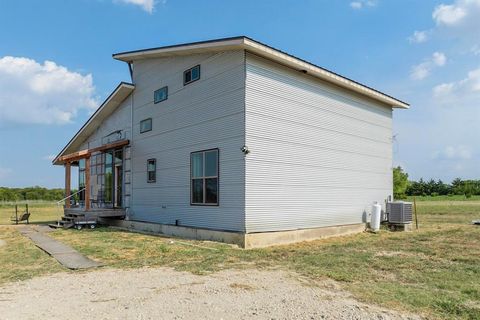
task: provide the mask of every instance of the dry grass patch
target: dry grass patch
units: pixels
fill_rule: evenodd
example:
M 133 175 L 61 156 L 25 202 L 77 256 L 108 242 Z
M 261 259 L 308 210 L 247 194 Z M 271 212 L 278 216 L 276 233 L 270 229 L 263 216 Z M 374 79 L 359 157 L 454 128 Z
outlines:
M 56 206 L 56 204 L 51 202 L 37 201 L 29 201 L 29 211 L 31 214 L 30 219 L 30 223 L 43 223 L 58 221 L 63 214 L 63 208 Z M 15 203 L 0 203 L 0 225 L 12 225 L 10 218 L 15 215 Z M 25 202 L 18 202 L 18 215 L 20 216 L 25 210 Z
M 423 201 L 418 203 L 420 230 L 409 233 L 393 233 L 385 230 L 376 234 L 366 233 L 272 248 L 249 250 L 236 249 L 226 244 L 160 237 L 127 232 L 106 228 L 91 230 L 58 230 L 50 235 L 94 259 L 116 268 L 136 268 L 148 266 L 165 266 L 198 274 L 204 274 L 230 268 L 266 268 L 292 270 L 314 283 L 332 278 L 343 289 L 348 289 L 357 299 L 391 308 L 416 312 L 435 318 L 464 319 L 480 319 L 480 228 L 469 224 L 471 220 L 480 218 L 480 201 L 453 203 L 449 201 Z M 61 270 L 60 266 L 34 247 L 11 230 L 7 238 L 11 248 L 9 264 L 4 264 L 5 247 L 0 248 L 0 270 L 17 269 L 26 271 L 3 276 L 3 281 L 10 281 Z M 238 283 L 233 285 L 236 289 L 249 290 Z
M 8 282 L 28 279 L 36 276 L 59 272 L 66 270 L 59 265 L 56 260 L 51 257 L 38 248 L 28 239 L 19 233 L 16 227 L 12 227 L 0 226 L 0 240 L 6 244 L 0 247 L 0 285 Z

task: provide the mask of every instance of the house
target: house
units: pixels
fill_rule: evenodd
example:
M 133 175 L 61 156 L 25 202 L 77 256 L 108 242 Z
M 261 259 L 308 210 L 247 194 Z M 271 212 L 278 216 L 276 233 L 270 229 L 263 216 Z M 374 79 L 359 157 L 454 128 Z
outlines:
M 114 54 L 113 58 L 128 63 L 132 83 L 121 83 L 68 143 L 52 163 L 66 167 L 66 193 L 70 195 L 71 166 L 79 166 L 80 208 L 71 208 L 68 200 L 65 210 L 97 211 L 114 216 L 125 216 L 124 220 L 108 220 L 114 225 L 179 236 L 237 243 L 246 248 L 306 240 L 364 230 L 367 214 L 375 201 L 383 204 L 392 197 L 392 114 L 394 108 L 409 108 L 408 104 L 378 91 L 247 37 L 237 37 L 177 45 Z

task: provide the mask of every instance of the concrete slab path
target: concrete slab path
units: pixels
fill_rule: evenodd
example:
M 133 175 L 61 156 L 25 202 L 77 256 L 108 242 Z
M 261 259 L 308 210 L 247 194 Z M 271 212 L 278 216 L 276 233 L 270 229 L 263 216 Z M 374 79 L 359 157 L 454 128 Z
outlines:
M 35 245 L 46 252 L 53 257 L 64 266 L 70 269 L 84 269 L 102 266 L 100 263 L 90 259 L 81 254 L 72 248 L 48 236 L 40 229 L 36 229 L 32 227 L 23 227 L 19 230 L 21 234 L 31 239 Z

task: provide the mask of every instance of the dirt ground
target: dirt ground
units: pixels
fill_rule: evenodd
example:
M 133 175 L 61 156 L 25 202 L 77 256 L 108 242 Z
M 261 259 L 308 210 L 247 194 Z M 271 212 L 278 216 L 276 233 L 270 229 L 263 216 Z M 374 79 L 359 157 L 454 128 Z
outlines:
M 0 288 L 0 319 L 194 319 L 386 319 L 419 319 L 419 317 L 386 310 L 375 306 L 370 306 L 355 300 L 347 293 L 338 289 L 334 282 L 324 282 L 313 285 L 310 281 L 293 274 L 281 271 L 229 270 L 206 276 L 200 276 L 165 268 L 145 268 L 141 269 L 120 270 L 107 269 L 90 272 L 70 274 L 64 273 L 8 284 Z

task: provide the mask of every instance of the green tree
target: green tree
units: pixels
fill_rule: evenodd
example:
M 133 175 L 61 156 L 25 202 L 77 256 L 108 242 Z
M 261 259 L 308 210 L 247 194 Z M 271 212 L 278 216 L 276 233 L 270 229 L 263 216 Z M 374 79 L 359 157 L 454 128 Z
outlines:
M 405 172 L 403 170 L 400 166 L 393 168 L 393 186 L 394 198 L 405 198 L 406 194 L 406 191 L 409 184 L 408 178 L 408 174 Z

